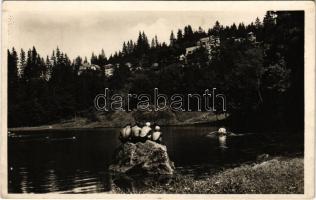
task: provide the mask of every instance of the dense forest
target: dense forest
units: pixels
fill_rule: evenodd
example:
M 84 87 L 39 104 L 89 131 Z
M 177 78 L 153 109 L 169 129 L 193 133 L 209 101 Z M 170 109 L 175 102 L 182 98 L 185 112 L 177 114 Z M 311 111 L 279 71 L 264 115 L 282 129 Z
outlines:
M 104 93 L 104 88 L 108 87 L 113 92 L 122 94 L 133 93 L 146 93 L 151 94 L 155 87 L 159 88 L 159 92 L 170 95 L 176 92 L 181 94 L 196 93 L 203 93 L 205 89 L 216 88 L 227 96 L 227 112 L 230 116 L 227 122 L 244 126 L 276 127 L 302 129 L 304 125 L 304 12 L 299 11 L 281 12 L 268 11 L 262 22 L 257 18 L 253 23 L 246 25 L 242 23 L 229 26 L 223 26 L 217 21 L 213 27 L 206 31 L 199 27 L 196 31 L 189 25 L 170 35 L 170 45 L 159 41 L 156 35 L 151 41 L 144 32 L 140 32 L 136 41 L 127 41 L 123 43 L 122 50 L 107 57 L 102 49 L 100 54 L 92 53 L 91 59 L 78 57 L 72 60 L 57 47 L 50 56 L 42 57 L 34 47 L 26 52 L 22 49 L 18 52 L 13 48 L 8 51 L 8 127 L 31 126 L 46 124 L 88 113 L 92 120 L 94 111 L 93 98 L 99 93 Z M 184 54 L 187 47 L 194 46 L 199 39 L 212 35 L 220 38 L 220 44 L 213 52 L 210 60 L 206 49 L 202 48 L 187 56 L 186 61 L 179 59 L 180 55 Z M 81 66 L 86 63 L 100 66 L 100 70 L 88 69 L 79 74 Z M 107 64 L 114 64 L 113 76 L 106 76 L 105 72 Z M 256 37 L 256 43 L 245 40 L 237 40 L 246 37 L 251 31 Z

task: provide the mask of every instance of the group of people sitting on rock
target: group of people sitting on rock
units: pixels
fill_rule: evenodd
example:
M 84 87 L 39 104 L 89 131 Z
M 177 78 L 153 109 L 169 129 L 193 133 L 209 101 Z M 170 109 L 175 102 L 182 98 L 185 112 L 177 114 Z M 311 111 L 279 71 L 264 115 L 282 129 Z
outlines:
M 158 125 L 154 125 L 154 126 L 153 130 L 151 127 L 151 123 L 150 122 L 146 122 L 145 126 L 144 126 L 141 128 L 138 123 L 137 123 L 133 125 L 128 124 L 123 128 L 121 129 L 119 139 L 120 139 L 122 143 L 129 142 L 137 143 L 138 142 L 143 142 L 143 143 L 149 140 L 159 143 L 163 142 L 162 141 L 162 131 L 161 133 L 160 128 Z

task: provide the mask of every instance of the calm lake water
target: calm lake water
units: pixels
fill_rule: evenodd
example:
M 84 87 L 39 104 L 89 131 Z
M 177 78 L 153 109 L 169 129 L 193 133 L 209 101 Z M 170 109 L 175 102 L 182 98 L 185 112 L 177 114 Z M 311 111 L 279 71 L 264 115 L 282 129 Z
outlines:
M 26 131 L 14 131 L 14 137 L 8 137 L 8 187 L 9 193 L 46 193 L 50 192 L 63 193 L 87 193 L 106 192 L 111 190 L 111 177 L 106 169 L 111 161 L 114 151 L 120 144 L 118 139 L 119 129 L 113 128 L 106 128 L 104 129 L 82 129 L 60 130 Z M 259 133 L 236 133 L 238 136 L 228 136 L 225 144 L 221 143 L 217 137 L 213 136 L 204 136 L 208 133 L 217 129 L 217 127 L 163 127 L 163 141 L 167 147 L 170 158 L 176 164 L 176 173 L 188 174 L 197 177 L 201 177 L 214 173 L 218 170 L 228 167 L 238 166 L 239 163 L 255 161 L 258 155 L 265 153 L 275 156 L 284 155 L 293 155 L 297 154 L 302 155 L 304 150 L 303 146 L 304 142 L 303 133 L 297 134 L 292 134 L 279 132 Z

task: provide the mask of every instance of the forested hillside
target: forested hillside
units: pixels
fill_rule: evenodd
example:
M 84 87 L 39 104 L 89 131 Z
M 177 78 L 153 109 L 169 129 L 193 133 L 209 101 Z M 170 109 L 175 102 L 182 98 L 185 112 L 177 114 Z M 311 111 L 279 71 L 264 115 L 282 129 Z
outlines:
M 169 95 L 176 93 L 182 94 L 195 93 L 202 94 L 205 89 L 215 88 L 227 96 L 227 112 L 230 116 L 229 123 L 238 124 L 242 126 L 258 125 L 276 127 L 276 126 L 303 129 L 304 120 L 304 12 L 276 12 L 268 11 L 262 22 L 257 18 L 253 23 L 246 25 L 242 23 L 229 26 L 222 26 L 218 21 L 208 31 L 201 28 L 194 29 L 189 25 L 170 34 L 170 43 L 160 42 L 157 36 L 151 39 L 147 38 L 145 32 L 141 31 L 136 41 L 127 41 L 123 42 L 122 50 L 107 57 L 103 50 L 99 53 L 92 53 L 90 59 L 78 57 L 72 60 L 60 49 L 53 50 L 51 55 L 42 57 L 34 47 L 26 51 L 22 49 L 18 51 L 14 47 L 8 51 L 8 117 L 9 127 L 33 126 L 51 123 L 56 123 L 60 120 L 88 114 L 93 121 L 94 109 L 93 99 L 99 93 L 104 93 L 104 88 L 109 87 L 112 93 L 126 94 L 131 93 L 143 93 L 152 94 L 153 88 L 159 88 L 159 92 Z M 221 44 L 211 52 L 211 59 L 208 51 L 202 47 L 186 56 L 186 48 L 193 46 L 201 39 L 210 36 L 218 37 Z M 113 75 L 109 76 L 105 73 L 108 68 L 113 68 Z M 253 33 L 256 42 L 248 40 L 249 33 Z M 97 67 L 83 68 L 84 64 Z M 186 59 L 179 59 L 184 55 Z

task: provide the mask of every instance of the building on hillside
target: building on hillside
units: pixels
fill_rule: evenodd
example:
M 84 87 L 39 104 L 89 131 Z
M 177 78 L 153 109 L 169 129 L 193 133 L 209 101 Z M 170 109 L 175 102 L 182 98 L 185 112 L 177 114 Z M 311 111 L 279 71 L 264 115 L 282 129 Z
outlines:
M 231 39 L 235 42 L 239 42 L 239 43 L 247 41 L 250 41 L 252 43 L 257 43 L 256 41 L 256 37 L 254 33 L 252 32 L 248 32 L 250 33 L 247 33 L 246 37 L 229 37 L 227 38 L 228 40 Z
M 113 64 L 108 64 L 104 66 L 104 72 L 106 77 L 108 77 L 112 76 L 114 72 L 114 68 Z
M 99 65 L 91 64 L 90 69 L 96 71 L 97 70 L 101 70 L 100 66 Z
M 185 56 L 186 56 L 193 53 L 196 50 L 201 47 L 205 47 L 203 48 L 207 49 L 208 53 L 211 54 L 214 49 L 220 46 L 220 38 L 217 36 L 216 36 L 210 35 L 212 36 L 201 38 L 200 37 L 199 41 L 197 41 L 196 46 L 194 46 L 186 48 L 186 52 Z M 183 59 L 182 57 L 181 59 Z
M 89 67 L 90 69 L 90 64 L 88 63 L 83 63 L 83 64 L 79 66 L 79 68 L 78 72 L 81 72 L 87 70 Z
M 197 46 L 201 46 L 207 49 L 211 49 L 215 47 L 219 47 L 220 45 L 220 38 L 216 36 L 210 35 L 212 36 L 202 38 L 197 42 Z
M 132 66 L 133 65 L 129 62 L 126 62 L 125 65 L 126 66 L 131 70 Z
M 245 38 L 237 37 L 239 38 L 233 38 L 234 42 L 239 42 L 240 43 L 245 41 Z
M 185 61 L 186 58 L 184 54 L 181 54 L 179 57 L 180 62 L 181 61 Z
M 247 35 L 248 42 L 249 41 L 255 43 L 256 41 L 256 37 L 253 32 L 249 32 Z
M 101 70 L 100 66 L 98 65 L 86 63 L 83 63 L 80 67 L 79 65 L 78 75 L 82 74 L 84 71 L 91 70 L 96 71 Z
M 186 56 L 190 54 L 194 54 L 192 53 L 197 49 L 201 47 L 199 46 L 192 46 L 194 47 L 190 47 L 186 48 L 186 53 L 185 54 Z

